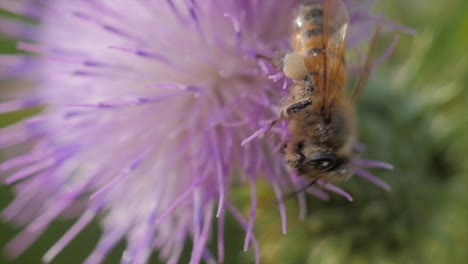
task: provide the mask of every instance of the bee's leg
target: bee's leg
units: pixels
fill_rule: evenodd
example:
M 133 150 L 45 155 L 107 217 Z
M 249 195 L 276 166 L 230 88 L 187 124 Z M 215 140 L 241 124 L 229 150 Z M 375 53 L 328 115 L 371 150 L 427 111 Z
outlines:
M 269 131 L 273 128 L 274 124 L 275 126 L 276 124 L 280 119 L 281 118 L 277 118 L 273 120 L 272 120 L 269 125 L 269 127 L 267 131 Z
M 270 122 L 267 130 L 266 131 L 268 134 L 271 133 L 272 128 L 280 121 L 283 120 L 284 117 L 281 114 L 280 116 L 276 118 Z
M 286 107 L 283 111 L 284 116 L 287 118 L 293 114 L 297 113 L 309 106 L 312 105 L 312 100 L 310 99 L 305 99 L 305 100 L 294 103 Z

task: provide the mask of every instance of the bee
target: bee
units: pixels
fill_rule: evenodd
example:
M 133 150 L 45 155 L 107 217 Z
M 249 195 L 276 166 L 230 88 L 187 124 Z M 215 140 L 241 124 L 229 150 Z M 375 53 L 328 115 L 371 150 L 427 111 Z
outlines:
M 353 94 L 348 94 L 345 88 L 346 78 L 344 54 L 346 37 L 349 24 L 349 19 L 344 2 L 337 0 L 325 0 L 323 5 L 308 1 L 301 4 L 293 19 L 292 32 L 292 43 L 293 51 L 285 55 L 283 59 L 283 73 L 294 82 L 289 89 L 289 94 L 282 103 L 281 116 L 288 121 L 289 138 L 283 147 L 283 154 L 287 166 L 299 176 L 311 181 L 310 186 L 320 179 L 326 182 L 343 180 L 349 178 L 353 173 L 351 164 L 353 156 L 352 148 L 356 138 L 356 115 L 354 105 L 369 71 L 369 59 L 375 47 L 375 43 L 378 33 L 374 34 L 365 65 Z

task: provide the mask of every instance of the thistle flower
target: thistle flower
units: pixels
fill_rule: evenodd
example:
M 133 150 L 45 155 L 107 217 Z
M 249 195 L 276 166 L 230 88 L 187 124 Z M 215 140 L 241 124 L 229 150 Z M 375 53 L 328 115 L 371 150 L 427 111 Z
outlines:
M 0 101 L 0 114 L 38 106 L 44 107 L 40 114 L 0 130 L 0 147 L 11 149 L 23 145 L 31 149 L 0 164 L 3 183 L 15 185 L 16 198 L 1 214 L 7 220 L 16 222 L 26 227 L 8 247 L 9 254 L 18 255 L 38 237 L 58 217 L 69 212 L 80 215 L 74 226 L 43 256 L 43 261 L 50 262 L 94 217 L 101 216 L 103 235 L 84 263 L 100 263 L 117 242 L 124 238 L 128 243 L 122 258 L 122 263 L 145 263 L 154 249 L 166 263 L 176 263 L 187 238 L 194 241 L 190 263 L 198 263 L 203 259 L 210 263 L 216 262 L 207 247 L 214 220 L 218 222 L 218 242 L 217 262 L 224 262 L 224 218 L 227 213 L 232 214 L 246 230 L 245 251 L 252 244 L 258 254 L 258 245 L 252 232 L 256 211 L 256 180 L 263 177 L 270 183 L 279 202 L 284 194 L 304 184 L 286 172 L 278 147 L 286 133 L 286 123 L 273 128 L 272 137 L 257 137 L 266 131 L 267 124 L 278 115 L 279 100 L 285 95 L 288 80 L 270 64 L 256 55 L 274 56 L 275 52 L 288 50 L 290 19 L 299 1 L 128 1 L 1 1 L 0 7 L 16 16 L 2 18 L 2 33 L 19 39 L 17 48 L 27 54 L 1 56 L 0 70 L 2 79 L 28 78 L 34 81 L 35 89 L 27 94 L 3 87 L 2 92 L 8 100 Z M 346 1 L 352 22 L 348 44 L 350 49 L 369 39 L 371 30 L 381 18 L 369 15 L 368 3 L 358 5 L 352 1 Z M 246 184 L 251 190 L 251 209 L 248 219 L 244 219 L 234 204 L 228 199 L 233 183 Z M 386 189 L 387 185 L 364 170 L 356 168 L 356 174 Z M 356 167 L 392 167 L 384 162 L 355 160 Z M 346 192 L 330 184 L 323 184 L 322 188 L 351 198 Z M 280 203 L 282 230 L 286 232 L 285 206 Z M 307 190 L 320 198 L 324 192 L 316 186 Z M 299 194 L 301 207 L 305 208 L 304 194 Z M 36 24 L 17 17 L 31 18 Z

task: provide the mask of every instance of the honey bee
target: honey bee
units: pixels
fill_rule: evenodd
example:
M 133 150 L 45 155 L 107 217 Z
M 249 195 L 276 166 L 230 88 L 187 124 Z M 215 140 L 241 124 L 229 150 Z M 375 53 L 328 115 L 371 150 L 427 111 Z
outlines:
M 348 179 L 353 173 L 351 163 L 353 155 L 352 147 L 356 137 L 356 115 L 354 105 L 369 71 L 369 58 L 375 42 L 377 31 L 373 38 L 365 66 L 357 86 L 352 95 L 348 94 L 345 88 L 346 77 L 344 56 L 346 35 L 349 23 L 349 19 L 344 2 L 337 0 L 325 0 L 323 5 L 314 2 L 306 1 L 301 4 L 293 20 L 292 41 L 293 51 L 285 55 L 283 59 L 283 71 L 286 76 L 293 80 L 293 84 L 289 89 L 289 94 L 283 103 L 281 113 L 283 118 L 287 120 L 290 137 L 284 145 L 283 150 L 284 158 L 287 166 L 301 177 L 311 180 L 310 185 L 314 184 L 319 179 L 327 182 Z

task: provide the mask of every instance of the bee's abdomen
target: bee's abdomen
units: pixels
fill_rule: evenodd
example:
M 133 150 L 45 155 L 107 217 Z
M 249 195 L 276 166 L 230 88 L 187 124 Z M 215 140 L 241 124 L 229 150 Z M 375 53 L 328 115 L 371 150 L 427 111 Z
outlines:
M 294 44 L 296 50 L 306 52 L 308 48 L 319 48 L 323 45 L 322 41 L 323 29 L 323 10 L 320 4 L 314 3 L 305 3 L 300 6 L 294 20 L 293 30 Z
M 308 24 L 322 25 L 323 23 L 323 9 L 321 5 L 317 3 L 310 2 L 308 3 L 304 3 L 300 6 L 298 11 L 296 15 L 296 19 L 295 24 L 299 27 L 301 27 L 301 25 Z
M 304 58 L 306 66 L 309 72 L 313 72 L 319 75 L 323 75 L 323 67 L 325 52 L 324 54 L 323 25 L 323 9 L 321 5 L 316 3 L 302 3 L 299 8 L 294 19 L 292 40 L 293 48 Z

